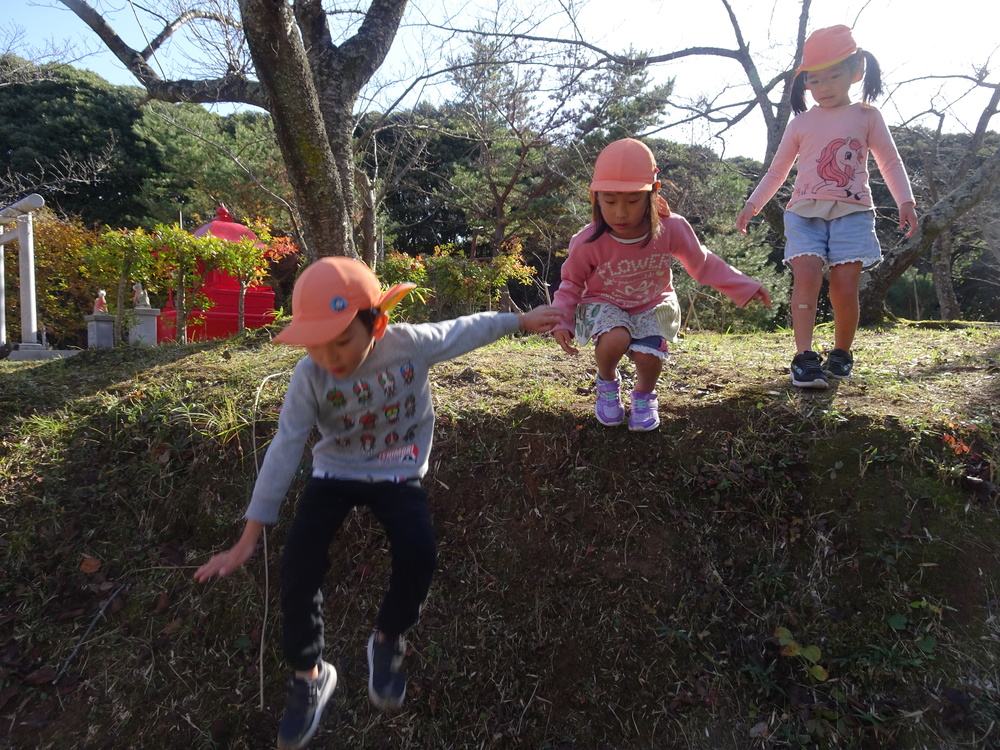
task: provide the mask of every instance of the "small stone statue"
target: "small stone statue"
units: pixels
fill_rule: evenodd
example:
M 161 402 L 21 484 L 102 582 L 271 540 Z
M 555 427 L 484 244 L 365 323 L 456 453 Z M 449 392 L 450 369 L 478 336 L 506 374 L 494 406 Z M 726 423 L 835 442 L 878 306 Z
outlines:
M 106 290 L 99 290 L 98 295 L 94 303 L 94 314 L 108 314 L 108 310 L 106 300 Z
M 136 282 L 133 286 L 134 293 L 133 302 L 134 308 L 150 308 L 150 303 L 148 293 L 143 288 L 141 282 Z

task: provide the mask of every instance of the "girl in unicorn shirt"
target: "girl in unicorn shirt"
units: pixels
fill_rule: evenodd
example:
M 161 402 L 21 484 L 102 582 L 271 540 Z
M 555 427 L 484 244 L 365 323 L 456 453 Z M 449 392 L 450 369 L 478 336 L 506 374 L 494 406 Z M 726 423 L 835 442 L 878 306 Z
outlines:
M 881 250 L 875 233 L 873 204 L 866 165 L 871 152 L 899 208 L 899 226 L 912 235 L 916 227 L 915 203 L 907 175 L 892 138 L 878 110 L 869 105 L 882 93 L 881 70 L 873 55 L 858 48 L 848 27 L 840 25 L 814 31 L 804 45 L 802 63 L 793 82 L 791 101 L 796 117 L 789 123 L 769 169 L 748 200 L 737 220 L 737 228 L 745 235 L 748 222 L 762 208 L 784 182 L 793 164 L 798 158 L 798 173 L 784 215 L 786 243 L 785 262 L 793 272 L 791 304 L 796 353 L 790 368 L 792 385 L 805 388 L 828 388 L 828 378 L 845 379 L 850 376 L 854 359 L 851 351 L 859 320 L 859 289 L 861 272 L 881 261 Z M 829 294 L 834 313 L 835 343 L 825 362 L 812 348 L 817 300 L 827 266 L 829 270 Z M 850 87 L 864 78 L 862 103 L 851 103 Z M 817 106 L 806 111 L 804 92 L 808 89 Z

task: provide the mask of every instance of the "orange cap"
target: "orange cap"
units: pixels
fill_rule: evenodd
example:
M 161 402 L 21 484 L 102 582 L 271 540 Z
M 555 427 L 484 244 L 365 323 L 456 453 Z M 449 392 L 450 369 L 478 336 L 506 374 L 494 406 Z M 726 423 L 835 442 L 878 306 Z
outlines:
M 408 283 L 398 284 L 384 293 L 376 276 L 368 266 L 356 259 L 340 256 L 323 257 L 306 268 L 295 282 L 292 297 L 292 322 L 275 337 L 274 342 L 300 346 L 318 346 L 330 342 L 342 333 L 361 310 L 377 308 L 386 314 L 415 285 Z
M 848 58 L 859 49 L 852 36 L 850 28 L 844 25 L 837 25 L 816 30 L 806 40 L 803 49 L 803 59 L 795 75 L 802 72 L 819 70 L 836 64 Z
M 633 192 L 653 189 L 658 171 L 653 154 L 646 145 L 636 139 L 623 139 L 614 142 L 605 147 L 596 160 L 592 182 L 590 186 L 591 192 L 605 191 L 618 192 Z

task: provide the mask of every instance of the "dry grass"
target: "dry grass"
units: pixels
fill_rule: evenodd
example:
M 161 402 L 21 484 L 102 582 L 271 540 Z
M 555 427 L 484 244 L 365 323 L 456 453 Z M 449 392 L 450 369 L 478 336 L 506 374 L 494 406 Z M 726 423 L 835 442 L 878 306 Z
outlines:
M 565 358 L 552 343 L 531 337 L 504 342 L 438 367 L 434 375 L 439 422 L 429 487 L 439 536 L 441 565 L 424 614 L 413 635 L 406 710 L 380 715 L 366 701 L 364 647 L 388 569 L 383 536 L 365 513 L 353 517 L 335 545 L 326 601 L 328 654 L 342 675 L 333 704 L 311 748 L 520 748 L 985 747 L 996 741 L 998 670 L 997 574 L 1000 564 L 995 465 L 1000 439 L 1000 331 L 986 326 L 944 331 L 902 326 L 860 334 L 856 378 L 826 393 L 795 393 L 787 384 L 788 336 L 693 334 L 677 345 L 660 385 L 663 427 L 652 435 L 603 428 L 592 418 L 592 357 Z M 238 575 L 202 588 L 191 583 L 191 570 L 236 537 L 254 473 L 254 451 L 272 435 L 287 375 L 263 378 L 290 370 L 296 353 L 267 345 L 261 333 L 238 341 L 145 351 L 88 352 L 64 363 L 0 363 L 0 733 L 0 748 L 255 748 L 272 746 L 286 679 L 275 642 L 276 574 L 284 524 L 270 534 L 269 548 Z M 774 632 L 785 627 L 801 649 L 783 648 Z M 259 708 L 259 644 L 263 643 L 263 709 Z

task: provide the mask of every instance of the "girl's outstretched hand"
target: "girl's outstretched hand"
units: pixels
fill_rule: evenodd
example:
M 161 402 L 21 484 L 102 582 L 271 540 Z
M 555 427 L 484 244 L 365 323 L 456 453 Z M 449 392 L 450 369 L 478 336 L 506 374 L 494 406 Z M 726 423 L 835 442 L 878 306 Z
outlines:
M 560 329 L 553 332 L 553 336 L 562 349 L 569 354 L 578 354 L 579 350 L 573 346 L 573 334 L 569 331 L 564 329 Z
M 743 235 L 747 235 L 747 227 L 750 220 L 756 213 L 754 207 L 748 203 L 741 212 L 738 217 L 736 223 L 737 228 Z
M 530 331 L 537 333 L 546 333 L 552 330 L 552 328 L 560 322 L 562 318 L 562 312 L 557 308 L 551 305 L 542 305 L 532 309 L 527 312 L 518 314 L 518 318 L 520 330 Z
M 914 204 L 910 203 L 904 203 L 899 209 L 899 225 L 900 229 L 905 229 L 908 224 L 909 228 L 905 236 L 909 238 L 913 235 L 917 227 L 917 217 Z
M 759 290 L 751 297 L 752 300 L 756 300 L 762 303 L 766 307 L 771 307 L 771 298 L 769 293 L 765 287 L 761 286 Z

